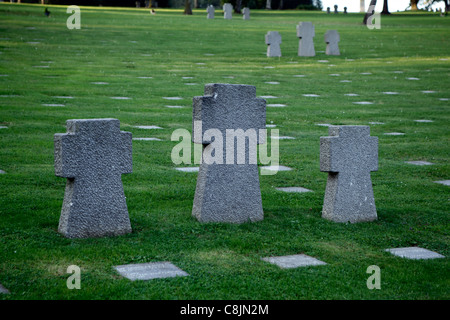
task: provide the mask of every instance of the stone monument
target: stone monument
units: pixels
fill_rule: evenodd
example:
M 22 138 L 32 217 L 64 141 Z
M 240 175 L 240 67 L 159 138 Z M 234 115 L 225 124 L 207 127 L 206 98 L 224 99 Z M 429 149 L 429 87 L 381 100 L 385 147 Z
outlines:
M 233 7 L 231 3 L 224 3 L 223 6 L 224 15 L 224 19 L 232 19 L 232 13 Z
M 209 5 L 207 8 L 207 19 L 214 19 L 215 13 L 215 9 L 213 5 Z
M 330 14 L 330 7 L 327 7 L 327 14 Z
M 250 9 L 248 7 L 244 7 L 242 11 L 243 15 L 243 20 L 250 20 Z
M 259 130 L 265 129 L 266 110 L 266 103 L 264 99 L 256 98 L 256 87 L 247 85 L 217 84 L 206 84 L 203 96 L 193 98 L 193 143 L 203 144 L 203 158 L 198 175 L 192 214 L 197 219 L 201 222 L 217 222 L 238 223 L 253 222 L 263 219 L 263 214 L 258 167 L 256 157 L 256 146 L 265 142 L 259 135 Z M 212 162 L 212 153 L 215 157 Z
M 340 40 L 340 36 L 337 30 L 328 30 L 325 35 L 326 49 L 326 55 L 340 55 L 339 45 L 338 44 Z
M 334 14 L 338 14 L 338 5 L 334 5 Z
M 131 232 L 131 227 L 121 179 L 121 174 L 132 173 L 132 133 L 120 131 L 120 122 L 116 119 L 96 119 L 82 120 L 76 119 L 66 121 L 67 133 L 55 134 L 54 139 L 55 172 L 56 176 L 67 178 L 66 187 L 59 225 L 59 232 L 69 238 L 82 238 L 112 236 L 125 234 Z
M 300 39 L 299 41 L 298 56 L 315 56 L 314 42 L 313 39 L 315 35 L 315 30 L 314 25 L 310 22 L 300 22 L 297 26 L 297 35 Z
M 265 43 L 268 45 L 267 50 L 267 57 L 281 57 L 281 52 L 280 45 L 282 41 L 281 40 L 281 35 L 276 31 L 270 31 L 266 34 L 265 39 Z
M 377 216 L 370 174 L 370 171 L 378 171 L 378 137 L 370 137 L 370 127 L 366 126 L 329 126 L 329 137 L 320 137 L 320 170 L 323 172 L 329 172 L 326 188 L 322 216 L 323 218 L 337 222 L 349 222 L 353 223 L 376 220 Z

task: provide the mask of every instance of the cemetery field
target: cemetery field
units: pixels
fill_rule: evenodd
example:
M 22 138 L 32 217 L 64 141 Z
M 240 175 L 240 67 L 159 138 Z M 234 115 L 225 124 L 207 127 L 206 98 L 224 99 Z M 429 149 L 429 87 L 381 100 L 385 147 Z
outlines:
M 362 14 L 332 15 L 321 12 L 251 10 L 249 21 L 234 13 L 232 20 L 224 20 L 221 9 L 216 9 L 215 19 L 206 19 L 206 9 L 194 10 L 193 16 L 184 16 L 182 10 L 157 9 L 154 16 L 146 9 L 81 7 L 81 29 L 68 29 L 66 23 L 69 16 L 65 6 L 48 6 L 51 16 L 45 18 L 43 6 L 0 3 L 0 171 L 0 284 L 11 293 L 0 295 L 4 300 L 61 299 L 227 299 L 273 300 L 336 299 L 449 300 L 449 186 L 435 181 L 450 180 L 449 148 L 450 18 L 432 14 L 394 14 L 381 18 L 381 29 L 370 30 L 362 24 Z M 171 135 L 177 128 L 192 131 L 192 98 L 202 95 L 208 82 L 255 85 L 257 96 L 267 96 L 266 124 L 276 125 L 280 136 L 291 137 L 279 141 L 280 164 L 292 170 L 260 176 L 264 221 L 242 224 L 200 223 L 191 215 L 198 173 L 177 171 L 178 167 L 195 167 L 199 164 L 173 164 L 170 154 L 179 141 L 171 141 Z M 57 232 L 67 179 L 55 176 L 53 135 L 66 132 L 66 119 L 117 118 L 122 130 L 132 132 L 133 138 L 158 138 L 154 140 L 132 140 L 133 173 L 121 175 L 133 232 L 122 236 L 90 239 L 67 239 Z M 379 138 L 378 171 L 371 173 L 378 220 L 364 223 L 334 223 L 321 217 L 328 172 L 320 172 L 320 137 L 328 135 L 328 125 L 370 125 L 370 135 Z M 118 274 L 113 266 L 161 261 L 170 261 L 190 276 L 132 282 Z M 300 21 L 311 21 L 315 27 L 315 57 L 299 57 L 296 27 Z M 304 254 L 327 263 L 323 265 L 283 269 L 260 258 Z M 386 248 L 420 247 L 439 253 L 444 258 L 416 260 L 393 256 Z M 278 31 L 282 37 L 281 58 L 267 58 L 264 39 L 267 31 Z M 340 33 L 340 56 L 325 55 L 324 33 L 332 28 Z M 82 288 L 68 290 L 69 265 L 80 266 Z M 380 289 L 368 289 L 368 266 L 378 266 L 380 270 Z M 289 193 L 276 189 L 282 187 L 303 187 L 313 192 Z M 136 126 L 158 126 L 154 129 L 143 129 Z M 419 165 L 411 161 L 425 161 L 431 164 Z

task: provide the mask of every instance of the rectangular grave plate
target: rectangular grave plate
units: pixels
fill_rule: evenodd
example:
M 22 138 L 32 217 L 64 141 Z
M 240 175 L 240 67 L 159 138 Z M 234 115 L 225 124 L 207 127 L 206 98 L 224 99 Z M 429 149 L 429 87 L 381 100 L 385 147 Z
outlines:
M 123 276 L 133 281 L 136 280 L 149 280 L 159 278 L 166 278 L 180 276 L 188 276 L 188 274 L 171 263 L 169 262 L 155 262 L 151 263 L 134 264 L 115 266 L 114 268 Z

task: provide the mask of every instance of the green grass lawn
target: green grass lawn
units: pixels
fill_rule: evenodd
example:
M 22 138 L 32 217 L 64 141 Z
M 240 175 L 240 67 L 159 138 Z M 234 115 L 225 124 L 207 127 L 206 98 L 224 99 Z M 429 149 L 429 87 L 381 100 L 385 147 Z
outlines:
M 239 14 L 226 22 L 218 9 L 215 20 L 206 20 L 206 10 L 194 10 L 193 16 L 184 16 L 181 10 L 158 10 L 154 16 L 144 9 L 81 7 L 81 30 L 68 30 L 66 7 L 49 6 L 51 18 L 43 16 L 44 7 L 36 5 L 14 5 L 1 3 L 0 11 L 0 127 L 0 157 L 0 200 L 0 283 L 12 293 L 0 295 L 0 299 L 416 299 L 449 299 L 449 187 L 433 182 L 450 179 L 449 148 L 449 99 L 450 62 L 449 19 L 433 14 L 395 14 L 381 19 L 381 30 L 370 30 L 361 24 L 362 14 L 334 15 L 318 12 L 251 10 L 251 20 L 245 22 Z M 238 225 L 198 223 L 191 215 L 197 174 L 177 172 L 169 154 L 177 142 L 170 141 L 171 133 L 178 128 L 192 129 L 192 97 L 202 95 L 205 83 L 230 83 L 255 85 L 258 95 L 273 95 L 279 97 L 266 102 L 286 104 L 285 108 L 267 108 L 267 123 L 276 124 L 282 135 L 297 139 L 280 141 L 280 164 L 295 170 L 260 177 L 265 218 L 261 222 Z M 133 173 L 122 176 L 133 233 L 124 236 L 96 239 L 66 239 L 57 232 L 66 179 L 54 175 L 53 135 L 65 132 L 66 119 L 111 118 L 121 120 L 121 130 L 133 132 L 133 137 L 157 137 L 164 141 L 133 141 Z M 328 129 L 317 123 L 368 125 L 370 121 L 383 123 L 371 125 L 371 136 L 379 136 L 379 171 L 371 173 L 378 215 L 376 222 L 353 224 L 337 224 L 321 218 L 327 175 L 319 170 L 319 137 L 328 135 Z M 191 276 L 132 282 L 112 270 L 115 265 L 169 260 Z M 265 257 L 300 253 L 325 261 L 328 265 L 284 270 L 260 260 Z M 301 21 L 311 21 L 315 26 L 315 58 L 297 57 L 296 25 Z M 438 252 L 447 258 L 431 260 L 411 260 L 394 257 L 384 249 L 417 246 Z M 268 31 L 278 31 L 282 37 L 282 58 L 267 58 L 264 37 Z M 340 56 L 325 56 L 324 34 L 331 28 L 340 32 Z M 69 290 L 66 285 L 68 265 L 78 265 L 81 269 L 81 290 Z M 381 268 L 381 290 L 369 290 L 366 285 L 370 264 Z M 301 194 L 279 192 L 275 187 L 303 186 L 315 192 Z M 416 160 L 432 161 L 433 166 L 415 166 L 404 163 Z M 163 130 L 138 130 L 135 125 L 159 125 Z M 176 96 L 184 100 L 171 101 L 161 98 Z M 402 132 L 403 136 L 387 136 L 387 132 Z M 418 123 L 416 119 L 429 119 L 433 123 Z M 166 108 L 165 105 L 181 105 L 182 109 Z M 128 100 L 112 100 L 117 96 L 133 98 Z M 353 104 L 359 101 L 370 101 L 371 105 Z M 304 97 L 303 94 L 317 94 L 321 97 Z M 382 92 L 399 92 L 388 96 Z M 51 107 L 42 104 L 64 104 Z

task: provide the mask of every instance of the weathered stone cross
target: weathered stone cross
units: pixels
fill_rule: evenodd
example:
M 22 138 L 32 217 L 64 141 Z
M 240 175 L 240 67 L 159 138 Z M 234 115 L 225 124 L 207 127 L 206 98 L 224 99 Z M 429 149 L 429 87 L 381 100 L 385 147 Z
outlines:
M 329 55 L 340 55 L 339 45 L 338 44 L 340 40 L 340 36 L 337 30 L 328 30 L 325 35 L 324 38 L 327 45 L 326 48 L 326 54 Z
M 259 138 L 259 130 L 265 129 L 265 114 L 266 104 L 264 99 L 256 98 L 256 87 L 247 85 L 215 84 L 206 84 L 203 97 L 194 97 L 193 104 L 193 127 L 194 131 L 193 142 L 203 145 L 203 160 L 200 166 L 192 213 L 200 222 L 218 222 L 241 223 L 262 220 L 263 214 L 256 153 L 257 145 L 266 142 Z
M 370 174 L 370 172 L 378 170 L 378 137 L 370 137 L 370 127 L 366 126 L 329 126 L 329 136 L 320 138 L 320 171 L 329 172 L 324 201 L 322 217 L 337 222 L 353 222 L 371 221 L 377 219 L 377 216 Z
M 120 132 L 120 122 L 116 119 L 91 119 L 87 120 L 67 120 L 67 133 L 54 135 L 55 168 L 56 176 L 67 178 L 67 182 L 58 231 L 68 238 L 80 238 L 110 236 L 119 235 L 131 232 L 131 227 L 121 179 L 122 174 L 132 172 L 132 136 L 130 132 Z
M 269 31 L 265 36 L 265 43 L 268 45 L 267 50 L 267 57 L 281 57 L 281 52 L 280 45 L 282 41 L 281 36 L 277 31 Z
M 297 26 L 297 35 L 300 39 L 299 41 L 298 56 L 315 56 L 314 42 L 313 38 L 315 37 L 315 29 L 314 25 L 310 22 L 300 22 Z

